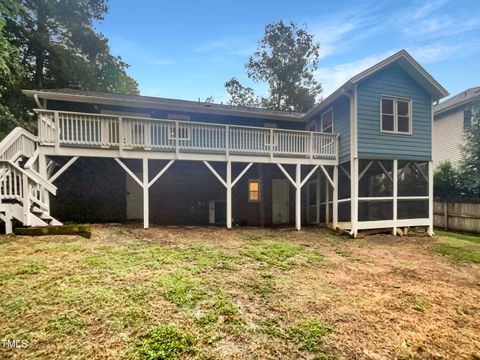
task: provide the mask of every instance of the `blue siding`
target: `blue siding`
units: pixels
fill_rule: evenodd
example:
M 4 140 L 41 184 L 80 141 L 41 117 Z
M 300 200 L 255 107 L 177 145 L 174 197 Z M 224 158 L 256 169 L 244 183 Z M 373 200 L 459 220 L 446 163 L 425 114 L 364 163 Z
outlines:
M 332 105 L 321 112 L 316 113 L 312 117 L 315 121 L 315 127 L 318 132 L 321 128 L 321 115 L 333 107 L 334 119 L 333 132 L 340 135 L 339 138 L 339 159 L 340 163 L 350 161 L 350 99 L 346 96 L 341 96 L 332 103 Z
M 358 153 L 360 158 L 380 158 L 414 160 L 428 160 L 432 158 L 431 127 L 431 106 L 432 102 L 431 95 L 425 90 L 397 64 L 393 64 L 376 74 L 360 82 L 358 86 L 357 104 Z M 380 127 L 380 101 L 381 95 L 399 96 L 412 99 L 412 135 L 382 133 Z

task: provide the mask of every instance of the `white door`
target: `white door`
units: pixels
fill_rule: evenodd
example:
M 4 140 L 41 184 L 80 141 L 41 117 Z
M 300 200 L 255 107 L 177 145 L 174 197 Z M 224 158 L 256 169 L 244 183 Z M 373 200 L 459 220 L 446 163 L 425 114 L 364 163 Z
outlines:
M 126 210 L 127 220 L 136 220 L 143 219 L 143 193 L 142 189 L 134 179 L 128 174 L 126 176 Z M 135 175 L 140 179 L 142 179 L 142 173 L 136 173 Z
M 285 224 L 289 223 L 289 185 L 288 180 L 272 180 L 272 224 Z

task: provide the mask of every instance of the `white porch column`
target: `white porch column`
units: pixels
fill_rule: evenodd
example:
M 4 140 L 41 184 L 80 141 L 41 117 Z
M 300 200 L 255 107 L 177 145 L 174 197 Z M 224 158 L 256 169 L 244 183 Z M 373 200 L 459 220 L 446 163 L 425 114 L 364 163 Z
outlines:
M 433 229 L 433 220 L 434 214 L 433 209 L 434 203 L 433 182 L 433 161 L 429 161 L 428 168 L 428 178 L 429 200 L 429 222 L 428 233 L 431 237 L 434 234 Z
M 333 180 L 334 184 L 333 189 L 333 199 L 332 213 L 333 211 L 332 218 L 332 227 L 335 231 L 336 230 L 338 226 L 338 165 L 333 166 Z
M 142 184 L 143 192 L 143 212 L 144 228 L 147 229 L 149 228 L 149 181 L 148 162 L 148 158 L 143 158 L 143 180 Z
M 295 203 L 295 225 L 297 230 L 301 230 L 301 187 L 302 189 L 301 182 L 301 166 L 300 164 L 296 164 L 295 188 L 296 192 Z
M 232 226 L 232 188 L 231 167 L 231 161 L 227 161 L 226 168 L 226 226 L 229 230 Z
M 326 227 L 328 227 L 330 218 L 330 206 L 329 208 L 330 198 L 329 183 L 327 179 L 326 178 L 325 185 L 325 223 Z
M 47 160 L 46 155 L 41 152 L 40 151 L 38 159 L 38 163 L 39 173 L 43 178 L 48 180 L 47 167 Z M 42 199 L 43 201 L 47 206 L 50 212 L 50 198 L 48 190 L 45 189 L 42 194 Z
M 317 173 L 316 182 L 316 219 L 319 226 L 320 224 L 320 207 L 321 197 L 320 193 L 321 189 L 321 186 L 320 179 L 321 181 L 320 172 L 318 169 Z
M 353 158 L 351 164 L 351 177 L 350 175 L 351 183 L 351 230 L 350 234 L 356 239 L 358 231 L 357 229 L 358 215 L 358 158 Z
M 398 199 L 398 160 L 393 160 L 393 213 L 393 220 L 394 224 L 393 231 L 392 231 L 394 236 L 398 235 L 397 234 L 397 209 L 398 203 L 397 205 Z

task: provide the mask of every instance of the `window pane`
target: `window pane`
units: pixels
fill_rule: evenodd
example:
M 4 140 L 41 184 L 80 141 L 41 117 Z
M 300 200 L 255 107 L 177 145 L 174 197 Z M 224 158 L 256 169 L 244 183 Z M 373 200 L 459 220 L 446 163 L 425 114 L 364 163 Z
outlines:
M 382 113 L 387 114 L 392 114 L 393 116 L 393 100 L 391 99 L 382 99 Z
M 410 131 L 409 126 L 409 119 L 408 117 L 400 116 L 398 118 L 398 131 L 401 132 L 408 132 Z
M 385 131 L 393 131 L 394 129 L 394 117 L 391 115 L 382 115 L 382 130 Z
M 397 112 L 399 116 L 408 116 L 409 110 L 408 112 L 409 102 L 403 101 L 397 101 Z
M 330 124 L 330 126 L 323 129 L 322 132 L 327 133 L 331 133 L 333 132 L 333 128 Z
M 251 182 L 249 183 L 250 189 L 250 191 L 258 191 L 258 183 L 256 182 Z
M 322 115 L 322 132 L 327 132 L 331 133 L 332 132 L 333 118 L 333 109 Z
M 259 193 L 255 191 L 251 191 L 249 196 L 249 200 L 252 201 L 258 201 L 259 199 Z

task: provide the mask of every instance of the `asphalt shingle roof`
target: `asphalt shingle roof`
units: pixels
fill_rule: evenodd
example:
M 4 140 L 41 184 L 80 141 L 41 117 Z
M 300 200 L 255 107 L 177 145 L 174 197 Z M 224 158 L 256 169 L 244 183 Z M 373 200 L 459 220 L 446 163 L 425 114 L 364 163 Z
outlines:
M 60 89 L 44 89 L 32 90 L 34 91 L 66 94 L 88 96 L 116 100 L 133 101 L 146 103 L 150 103 L 153 105 L 173 105 L 180 106 L 184 105 L 189 106 L 195 106 L 204 107 L 212 109 L 233 110 L 249 112 L 256 114 L 264 114 L 288 116 L 299 118 L 303 115 L 303 113 L 290 111 L 281 111 L 239 106 L 235 106 L 226 104 L 208 103 L 199 101 L 195 101 L 167 98 L 128 94 L 112 93 L 90 91 L 68 88 L 62 88 Z
M 454 107 L 457 105 L 464 103 L 472 99 L 476 96 L 480 96 L 480 87 L 472 87 L 434 106 L 434 113 L 442 112 L 446 109 Z

